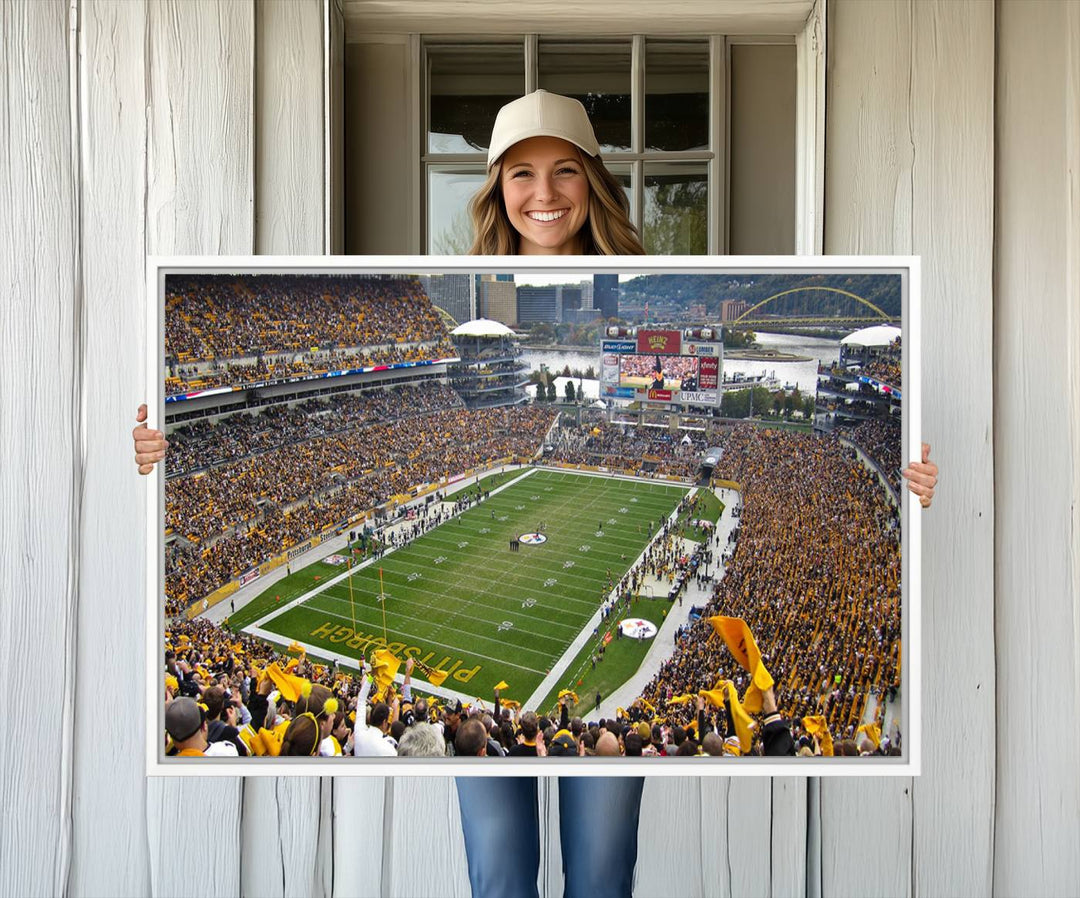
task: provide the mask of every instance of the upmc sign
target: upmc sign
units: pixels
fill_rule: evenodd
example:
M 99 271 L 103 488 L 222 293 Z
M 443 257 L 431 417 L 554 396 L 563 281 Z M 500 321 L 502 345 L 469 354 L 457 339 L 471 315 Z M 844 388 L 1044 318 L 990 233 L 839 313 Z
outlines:
M 677 355 L 681 354 L 681 332 L 673 330 L 638 330 L 637 335 L 637 351 L 641 354 L 658 354 Z

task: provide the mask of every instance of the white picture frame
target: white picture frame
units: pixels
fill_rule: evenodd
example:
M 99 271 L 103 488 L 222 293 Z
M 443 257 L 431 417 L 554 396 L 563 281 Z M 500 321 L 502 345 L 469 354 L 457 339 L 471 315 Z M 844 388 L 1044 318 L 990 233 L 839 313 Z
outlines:
M 919 499 L 906 489 L 901 489 L 902 565 L 902 625 L 903 751 L 901 757 L 803 758 L 633 758 L 543 759 L 283 758 L 194 759 L 165 757 L 162 676 L 164 613 L 164 547 L 165 481 L 164 464 L 147 477 L 146 703 L 146 774 L 153 776 L 313 776 L 579 775 L 676 776 L 915 776 L 921 773 L 921 535 Z M 567 274 L 568 282 L 593 274 L 698 274 L 849 273 L 899 275 L 902 280 L 903 453 L 906 461 L 920 459 L 921 431 L 920 258 L 911 256 L 567 257 L 351 256 L 168 256 L 150 256 L 146 263 L 147 319 L 147 363 L 145 387 L 149 426 L 161 428 L 164 418 L 164 278 L 169 273 L 321 273 L 392 274 L 503 273 L 543 275 Z

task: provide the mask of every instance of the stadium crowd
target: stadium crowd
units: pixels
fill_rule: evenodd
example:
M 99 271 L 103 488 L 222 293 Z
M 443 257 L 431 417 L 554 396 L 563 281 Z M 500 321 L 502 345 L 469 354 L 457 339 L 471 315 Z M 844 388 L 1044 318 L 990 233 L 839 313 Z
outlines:
M 653 472 L 676 477 L 693 478 L 698 470 L 702 453 L 707 447 L 704 435 L 695 433 L 686 441 L 687 434 L 672 434 L 664 428 L 636 427 L 598 423 L 591 428 L 563 428 L 551 460 L 571 464 L 597 465 L 622 470 Z
M 864 736 L 859 728 L 868 699 L 875 695 L 880 716 L 886 692 L 899 684 L 900 564 L 898 519 L 876 479 L 835 439 L 739 426 L 709 441 L 725 450 L 714 476 L 742 484 L 742 507 L 734 539 L 700 547 L 703 553 L 724 552 L 728 567 L 706 607 L 678 630 L 675 650 L 631 707 L 603 720 L 561 701 L 555 709 L 524 709 L 477 701 L 470 706 L 421 694 L 412 684 L 410 663 L 404 687 L 377 688 L 371 677 L 281 655 L 260 641 L 201 620 L 170 622 L 166 641 L 166 739 L 176 754 L 288 754 L 338 756 L 687 756 L 745 754 L 730 703 L 701 697 L 726 677 L 743 696 L 750 679 L 706 621 L 715 613 L 745 619 L 776 682 L 753 729 L 749 754 L 820 756 L 825 742 L 802 718 L 823 715 L 839 755 L 898 754 L 898 742 Z M 298 440 L 278 448 L 269 437 L 246 455 L 239 448 L 257 429 L 229 434 L 229 422 L 184 435 L 215 447 L 217 462 L 209 474 L 170 480 L 177 524 L 209 536 L 170 553 L 170 609 L 180 611 L 186 598 L 197 597 L 266 557 L 404 488 L 446 474 L 449 458 L 456 471 L 502 455 L 533 453 L 553 420 L 542 407 L 491 411 L 430 410 L 389 426 L 343 402 L 358 425 L 338 432 L 329 421 L 310 422 L 308 416 L 334 417 L 326 407 L 281 412 Z M 665 469 L 694 474 L 706 441 L 694 436 L 689 444 L 661 429 L 599 425 L 562 431 L 556 458 L 615 467 L 638 467 L 643 456 L 657 457 Z M 624 596 L 639 589 L 644 574 L 672 578 L 688 564 L 678 549 L 676 524 L 660 521 L 657 539 L 619 585 Z M 275 667 L 314 685 L 292 698 L 267 671 Z M 245 479 L 266 489 L 266 501 L 251 508 L 240 496 Z M 328 470 L 343 478 L 340 491 L 312 499 L 332 481 L 320 476 Z M 602 597 L 604 618 L 622 610 Z M 447 400 L 433 394 L 416 400 L 422 405 Z M 258 516 L 254 524 L 243 520 L 245 510 Z
M 274 555 L 423 484 L 437 482 L 453 473 L 513 455 L 531 457 L 538 449 L 553 419 L 553 412 L 541 407 L 517 407 L 469 411 L 457 408 L 418 414 L 390 423 L 373 423 L 276 447 L 269 436 L 262 451 L 219 464 L 208 471 L 166 481 L 166 535 L 178 537 L 167 541 L 166 560 L 167 613 L 173 614 Z M 202 435 L 215 446 L 234 445 L 239 438 L 229 434 L 229 418 Z M 326 426 L 290 419 L 295 433 Z M 200 456 L 193 444 L 187 458 Z M 321 408 L 307 417 L 326 415 Z
M 744 619 L 756 638 L 788 715 L 825 715 L 831 731 L 847 739 L 854 735 L 870 693 L 880 696 L 899 683 L 900 595 L 899 525 L 895 508 L 888 502 L 878 481 L 833 437 L 816 437 L 739 425 L 723 439 L 724 454 L 714 475 L 743 485 L 741 519 L 727 568 L 700 620 L 681 629 L 675 651 L 641 694 L 669 719 L 687 723 L 686 706 L 667 704 L 672 697 L 711 688 L 720 674 L 732 680 L 741 695 L 750 681 L 704 619 L 716 614 Z
M 899 495 L 901 490 L 901 425 L 898 418 L 891 417 L 861 422 L 847 433 L 850 439 L 866 452 L 882 469 L 894 491 Z
M 870 361 L 861 372 L 889 385 L 899 388 L 902 384 L 902 374 L 901 365 L 898 359 L 882 358 Z
M 413 659 L 406 660 L 402 684 L 380 679 L 366 660 L 360 660 L 357 673 L 309 661 L 301 650 L 280 655 L 263 642 L 202 620 L 175 623 L 165 632 L 164 679 L 165 720 L 164 747 L 169 756 L 446 757 L 690 757 L 741 753 L 730 705 L 712 707 L 698 697 L 695 718 L 686 725 L 664 723 L 645 702 L 639 700 L 613 717 L 586 720 L 570 711 L 572 694 L 561 698 L 551 713 L 520 709 L 516 703 L 501 703 L 497 689 L 490 707 L 480 699 L 468 704 L 423 693 L 412 684 Z M 766 696 L 754 754 L 796 755 L 791 723 L 779 717 L 771 689 Z
M 438 314 L 416 279 L 269 274 L 169 276 L 166 286 L 165 349 L 170 368 L 165 387 L 168 395 L 215 387 L 282 379 L 359 367 L 454 357 L 454 348 Z
M 204 422 L 181 426 L 169 433 L 170 448 L 166 460 L 166 478 L 170 479 L 204 468 L 210 468 L 318 437 L 333 435 L 378 423 L 390 423 L 417 415 L 463 407 L 460 396 L 453 390 L 439 382 L 418 385 L 405 385 L 387 389 L 378 388 L 335 396 L 328 399 L 310 399 L 291 407 L 284 405 L 268 406 L 257 414 L 240 413 L 232 415 L 219 424 Z

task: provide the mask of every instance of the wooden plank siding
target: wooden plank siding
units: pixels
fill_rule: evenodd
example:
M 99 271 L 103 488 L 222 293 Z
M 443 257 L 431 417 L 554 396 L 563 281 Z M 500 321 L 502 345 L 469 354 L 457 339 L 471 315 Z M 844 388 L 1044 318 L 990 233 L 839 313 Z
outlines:
M 80 351 L 83 308 L 78 265 L 77 128 L 67 2 L 5 5 L 0 18 L 0 95 L 4 104 L 0 126 L 0 338 L 6 373 L 0 379 L 0 622 L 0 710 L 5 723 L 21 736 L 0 740 L 0 877 L 5 893 L 27 896 L 53 895 L 63 889 L 71 860 L 71 793 L 74 741 L 71 720 L 75 710 L 77 583 L 80 560 L 79 523 L 83 464 Z
M 1004 895 L 1076 895 L 1080 875 L 1080 768 L 1076 761 L 1080 696 L 1080 539 L 1078 491 L 1080 484 L 1080 328 L 1080 183 L 1080 17 L 1074 3 L 999 3 L 997 244 L 995 255 L 995 500 L 999 515 L 994 558 L 997 587 L 995 630 L 998 673 L 996 741 L 998 760 L 994 837 L 994 892 Z
M 0 896 L 464 896 L 470 893 L 453 778 L 147 778 L 144 774 L 145 488 L 133 470 L 129 435 L 145 368 L 144 254 L 321 254 L 340 246 L 349 156 L 342 153 L 342 45 L 346 28 L 340 0 L 8 0 L 0 10 L 0 184 L 0 346 L 9 376 L 0 379 L 0 710 L 14 737 L 0 741 Z M 922 256 L 923 430 L 944 473 L 933 510 L 923 517 L 923 775 L 916 779 L 648 779 L 644 792 L 635 896 L 1072 895 L 1080 878 L 1080 770 L 1076 762 L 1080 668 L 1080 3 L 828 0 L 827 25 L 824 252 L 909 254 Z M 541 895 L 562 894 L 557 786 L 541 782 Z M 403 19 L 406 3 L 346 3 L 384 23 Z M 813 5 L 799 1 L 755 4 L 763 23 Z M 427 3 L 408 11 L 439 29 Z
M 325 238 L 324 179 L 323 10 L 320 0 L 259 0 L 254 4 L 253 121 L 254 253 L 258 254 L 323 254 Z M 244 780 L 241 834 L 241 891 L 244 896 L 325 898 L 332 892 L 332 832 L 329 824 L 331 783 L 315 777 L 291 778 L 254 777 Z
M 820 781 L 821 895 L 969 895 L 991 893 L 995 754 L 993 745 L 995 676 L 994 659 L 993 488 L 992 401 L 976 401 L 958 384 L 990 385 L 993 375 L 993 145 L 994 8 L 990 3 L 829 3 L 825 253 L 911 253 L 922 257 L 923 434 L 944 474 L 941 493 L 923 520 L 922 654 L 923 658 L 922 778 Z
M 150 87 L 147 145 L 147 254 L 250 254 L 254 249 L 253 185 L 254 3 L 248 0 L 223 4 L 192 3 L 171 0 L 147 6 L 148 79 Z M 196 869 L 205 871 L 199 878 L 200 891 L 221 896 L 240 894 L 244 780 L 237 778 L 179 780 L 155 777 L 147 780 L 147 820 L 154 896 L 190 894 Z M 184 851 L 177 850 L 177 833 L 184 832 Z
M 132 476 L 131 430 L 135 408 L 146 399 L 139 372 L 146 369 L 144 262 L 146 230 L 148 50 L 145 39 L 149 12 L 146 5 L 96 2 L 78 7 L 80 114 L 81 265 L 84 303 L 83 404 L 86 427 L 79 578 L 78 667 L 74 720 L 76 745 L 99 746 L 99 750 L 75 752 L 74 766 L 73 862 L 69 887 L 71 894 L 141 896 L 151 892 L 151 864 L 147 835 L 147 782 L 142 761 L 146 745 L 142 714 L 145 686 L 136 670 L 145 666 L 145 562 L 141 546 L 145 523 L 145 479 Z

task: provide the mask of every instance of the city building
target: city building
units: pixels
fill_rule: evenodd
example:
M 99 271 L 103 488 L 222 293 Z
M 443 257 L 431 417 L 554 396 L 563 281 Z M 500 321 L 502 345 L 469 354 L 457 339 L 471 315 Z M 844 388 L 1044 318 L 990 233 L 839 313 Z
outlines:
M 619 314 L 619 290 L 618 275 L 598 274 L 593 277 L 593 307 L 599 309 L 603 318 L 616 318 Z
M 478 316 L 499 322 L 510 327 L 515 327 L 518 323 L 518 314 L 517 287 L 513 281 L 513 275 L 480 275 L 476 285 Z
M 434 305 L 442 309 L 458 323 L 462 323 L 477 317 L 472 302 L 470 287 L 470 274 L 446 274 L 444 275 L 422 275 L 419 279 L 425 291 Z
M 593 295 L 594 286 L 591 280 L 582 280 L 578 285 L 581 291 L 581 309 L 594 309 Z
M 723 300 L 721 303 L 721 322 L 730 322 L 735 320 L 747 311 L 749 307 L 745 301 L 737 300 Z
M 517 291 L 517 319 L 520 326 L 527 327 L 537 323 L 553 323 L 561 321 L 562 303 L 562 287 L 553 285 L 547 286 L 520 286 Z

